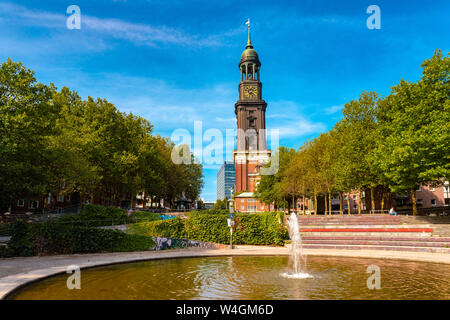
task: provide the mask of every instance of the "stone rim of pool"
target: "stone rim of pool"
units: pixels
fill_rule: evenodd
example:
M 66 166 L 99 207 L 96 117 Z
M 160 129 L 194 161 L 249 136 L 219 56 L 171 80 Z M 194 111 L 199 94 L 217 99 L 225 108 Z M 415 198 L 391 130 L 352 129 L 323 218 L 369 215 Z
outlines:
M 286 247 L 246 246 L 237 246 L 235 250 L 223 249 L 186 249 L 162 251 L 119 253 L 111 253 L 40 257 L 20 258 L 3 259 L 2 262 L 5 268 L 9 267 L 10 273 L 0 279 L 0 299 L 4 299 L 17 290 L 33 282 L 37 281 L 66 272 L 66 267 L 71 264 L 79 265 L 81 269 L 135 262 L 140 262 L 157 259 L 220 256 L 236 256 L 240 255 L 247 256 L 267 256 L 288 255 L 289 253 Z M 387 250 L 348 250 L 326 249 L 308 249 L 304 252 L 310 256 L 341 257 L 372 258 L 402 260 L 450 264 L 450 255 L 439 253 L 415 252 L 385 251 Z M 16 270 L 15 274 L 12 270 Z

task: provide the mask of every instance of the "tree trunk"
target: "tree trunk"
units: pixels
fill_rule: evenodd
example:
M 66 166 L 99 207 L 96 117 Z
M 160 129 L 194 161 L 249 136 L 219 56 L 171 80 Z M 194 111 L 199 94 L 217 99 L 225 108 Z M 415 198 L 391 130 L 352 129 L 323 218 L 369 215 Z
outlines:
M 145 192 L 142 192 L 143 209 L 145 210 L 146 208 L 146 199 Z
M 370 188 L 371 202 L 371 208 L 372 214 L 375 214 L 375 208 L 376 210 L 375 205 L 374 192 L 374 188 L 372 187 Z
M 348 214 L 349 215 L 351 214 L 350 201 L 350 193 L 348 193 L 347 200 Z
M 416 201 L 415 188 L 411 189 L 411 199 L 413 207 L 413 216 L 416 216 L 417 214 L 417 206 Z
M 386 193 L 382 192 L 381 205 L 381 213 L 384 213 L 384 202 L 385 194 Z
M 305 202 L 305 195 L 303 195 L 303 215 L 307 214 L 306 213 Z
M 317 199 L 317 195 L 314 191 L 314 215 L 318 214 L 317 213 L 317 206 L 318 204 Z
M 340 208 L 340 214 L 343 215 L 343 193 L 341 192 L 339 192 L 339 200 L 340 204 L 339 202 Z
M 294 213 L 296 212 L 296 208 L 295 197 L 296 196 L 292 195 L 292 209 Z
M 329 199 L 328 197 L 329 201 L 329 214 L 331 217 L 332 213 L 332 196 L 330 191 L 329 194 Z
M 358 212 L 359 216 L 361 213 L 361 209 L 362 205 L 361 200 L 361 190 L 358 190 Z

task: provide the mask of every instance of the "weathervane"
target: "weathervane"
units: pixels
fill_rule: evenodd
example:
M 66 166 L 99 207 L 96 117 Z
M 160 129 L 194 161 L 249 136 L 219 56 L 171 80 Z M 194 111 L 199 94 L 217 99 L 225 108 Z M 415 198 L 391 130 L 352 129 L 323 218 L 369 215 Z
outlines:
M 247 46 L 251 46 L 250 31 L 250 19 L 249 17 L 247 21 L 248 22 L 244 23 L 248 25 L 248 41 Z

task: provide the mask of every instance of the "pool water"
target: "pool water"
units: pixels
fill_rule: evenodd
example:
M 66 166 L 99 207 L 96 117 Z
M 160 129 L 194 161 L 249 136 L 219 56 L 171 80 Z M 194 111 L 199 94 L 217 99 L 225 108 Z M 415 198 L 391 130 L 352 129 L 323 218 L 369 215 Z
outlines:
M 211 257 L 168 259 L 100 267 L 81 271 L 81 290 L 69 290 L 66 285 L 69 274 L 60 275 L 31 284 L 9 296 L 8 299 L 118 299 L 122 300 L 127 299 L 450 299 L 450 267 L 444 264 L 390 260 L 331 257 L 308 257 L 307 272 L 311 277 L 297 279 L 283 276 L 283 273 L 290 273 L 288 256 L 234 256 L 232 257 Z M 365 272 L 370 265 L 377 265 L 380 269 L 381 289 L 367 289 L 367 279 L 373 274 Z

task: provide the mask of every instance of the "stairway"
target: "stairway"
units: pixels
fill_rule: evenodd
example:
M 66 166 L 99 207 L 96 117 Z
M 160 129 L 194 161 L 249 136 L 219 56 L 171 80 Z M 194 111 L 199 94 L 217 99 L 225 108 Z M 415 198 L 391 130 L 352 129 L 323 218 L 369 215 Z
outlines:
M 304 249 L 324 249 L 379 250 L 413 251 L 418 252 L 450 253 L 450 237 L 441 237 L 434 234 L 432 225 L 428 224 L 406 224 L 400 216 L 380 215 L 359 215 L 347 216 L 298 216 L 303 245 Z

